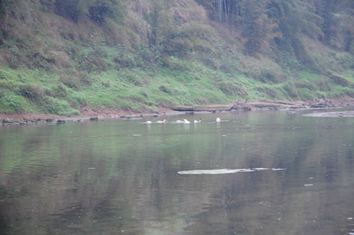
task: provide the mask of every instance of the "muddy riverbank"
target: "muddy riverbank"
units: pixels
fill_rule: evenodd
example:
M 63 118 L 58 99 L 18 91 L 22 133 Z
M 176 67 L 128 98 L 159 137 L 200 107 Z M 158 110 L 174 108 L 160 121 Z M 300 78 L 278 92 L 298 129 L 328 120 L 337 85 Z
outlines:
M 260 100 L 256 102 L 240 102 L 236 101 L 234 104 L 224 105 L 185 106 L 176 106 L 168 108 L 159 107 L 158 112 L 136 112 L 132 111 L 111 109 L 99 110 L 93 110 L 86 107 L 83 107 L 79 116 L 64 116 L 49 114 L 14 113 L 9 114 L 5 113 L 0 113 L 0 122 L 5 125 L 12 124 L 28 125 L 29 124 L 36 124 L 44 122 L 51 122 L 64 123 L 68 121 L 101 121 L 107 119 L 124 119 L 148 117 L 156 117 L 160 116 L 178 114 L 182 112 L 192 113 L 195 112 L 233 112 L 246 111 L 269 110 L 288 110 L 320 108 L 334 108 L 339 107 L 354 106 L 354 99 L 343 99 L 339 100 L 326 100 L 302 101 L 274 101 Z M 326 117 L 354 117 L 354 111 L 348 111 L 346 112 L 319 112 L 307 116 Z

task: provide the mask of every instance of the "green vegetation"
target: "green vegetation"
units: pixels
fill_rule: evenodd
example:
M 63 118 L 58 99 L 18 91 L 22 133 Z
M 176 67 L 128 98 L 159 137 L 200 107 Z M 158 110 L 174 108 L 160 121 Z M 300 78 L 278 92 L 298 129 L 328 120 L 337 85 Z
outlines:
M 139 111 L 157 111 L 158 107 L 167 107 L 175 105 L 222 104 L 246 99 L 295 100 L 328 99 L 354 96 L 354 19 L 351 15 L 354 6 L 350 1 L 342 0 L 333 5 L 332 1 L 322 0 L 309 1 L 303 0 L 254 0 L 250 1 L 232 0 L 148 0 L 144 1 L 110 0 L 5 0 L 0 2 L 0 112 L 12 113 L 17 112 L 46 113 L 69 115 L 78 115 L 82 107 L 88 107 L 95 110 L 112 108 Z

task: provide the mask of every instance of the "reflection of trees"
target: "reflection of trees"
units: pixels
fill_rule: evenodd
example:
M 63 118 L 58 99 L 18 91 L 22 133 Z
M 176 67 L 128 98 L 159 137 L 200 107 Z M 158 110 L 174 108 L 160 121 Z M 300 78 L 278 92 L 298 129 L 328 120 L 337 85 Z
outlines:
M 261 120 L 258 115 L 249 114 L 239 117 L 240 122 L 221 123 L 220 128 L 205 124 L 187 129 L 179 125 L 165 125 L 153 126 L 147 131 L 145 126 L 133 125 L 127 127 L 116 124 L 69 125 L 45 131 L 40 128 L 22 129 L 28 133 L 11 133 L 18 138 L 0 139 L 0 226 L 9 234 L 24 234 L 29 231 L 34 231 L 38 234 L 59 233 L 99 233 L 114 234 L 122 230 L 135 234 L 147 233 L 148 228 L 160 229 L 159 222 L 173 231 L 180 231 L 183 226 L 194 234 L 227 234 L 231 232 L 250 234 L 295 234 L 307 230 L 325 234 L 335 234 L 339 227 L 344 228 L 348 226 L 347 219 L 353 212 L 350 205 L 353 161 L 352 147 L 348 146 L 352 137 L 352 127 L 345 123 L 338 124 L 332 119 L 323 120 L 314 126 L 314 119 L 303 120 L 278 114 L 265 114 Z M 230 168 L 247 168 L 252 167 L 285 167 L 286 171 L 274 172 L 270 171 L 208 176 L 183 176 L 175 174 L 179 170 Z M 132 133 L 141 133 L 141 137 L 133 137 Z M 312 183 L 313 187 L 303 187 Z
M 300 234 L 310 230 L 312 234 L 338 234 L 342 231 L 352 231 L 348 219 L 353 212 L 350 202 L 353 192 L 350 187 L 353 174 L 352 148 L 348 148 L 343 145 L 352 139 L 352 127 L 346 126 L 335 127 L 330 125 L 339 125 L 333 120 L 326 120 L 324 124 L 316 127 L 302 123 L 301 128 L 285 127 L 280 127 L 270 133 L 255 132 L 256 136 L 250 137 L 251 132 L 243 136 L 248 139 L 242 146 L 247 149 L 247 155 L 241 157 L 244 166 L 253 167 L 261 166 L 268 167 L 270 162 L 274 167 L 285 167 L 288 171 L 278 172 L 259 172 L 241 175 L 223 176 L 222 184 L 216 187 L 209 203 L 209 209 L 199 214 L 197 222 L 186 229 L 192 233 L 215 234 L 265 234 Z M 343 129 L 339 131 L 331 131 L 331 129 Z M 254 150 L 248 145 L 254 145 Z M 314 186 L 304 187 L 312 184 Z

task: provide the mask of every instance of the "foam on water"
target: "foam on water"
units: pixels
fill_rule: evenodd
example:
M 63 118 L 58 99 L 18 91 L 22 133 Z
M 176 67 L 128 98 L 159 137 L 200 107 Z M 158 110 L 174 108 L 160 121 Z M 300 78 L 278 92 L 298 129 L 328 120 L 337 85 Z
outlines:
M 254 168 L 250 169 L 220 169 L 202 170 L 194 170 L 182 171 L 178 171 L 178 174 L 185 175 L 191 175 L 210 174 L 228 174 L 244 172 L 266 171 L 269 170 L 270 170 L 270 168 Z M 285 170 L 285 168 L 272 168 L 273 171 L 276 171 Z

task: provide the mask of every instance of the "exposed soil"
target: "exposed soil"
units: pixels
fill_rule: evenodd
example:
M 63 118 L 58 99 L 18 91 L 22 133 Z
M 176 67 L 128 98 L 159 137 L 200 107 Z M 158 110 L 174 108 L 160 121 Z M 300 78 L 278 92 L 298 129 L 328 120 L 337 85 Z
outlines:
M 95 118 L 95 120 L 112 119 L 135 117 L 150 116 L 163 115 L 167 114 L 173 110 L 166 108 L 162 107 L 158 109 L 158 113 L 144 112 L 145 113 L 123 110 L 112 109 L 98 110 L 95 111 L 84 106 L 81 110 L 81 115 L 77 116 L 65 116 L 50 114 L 42 114 L 20 113 L 13 113 L 9 114 L 5 113 L 0 113 L 0 123 L 9 124 L 28 124 L 49 121 L 53 121 L 57 122 L 64 121 L 69 121 L 88 120 L 91 118 Z
M 236 101 L 234 104 L 226 105 L 193 106 L 182 106 L 168 108 L 159 108 L 158 113 L 144 112 L 145 113 L 130 111 L 113 109 L 97 110 L 93 110 L 88 107 L 82 107 L 80 116 L 64 116 L 49 114 L 14 113 L 10 114 L 4 113 L 0 113 L 0 122 L 6 124 L 10 123 L 25 124 L 35 123 L 47 121 L 56 121 L 60 120 L 67 121 L 75 121 L 93 118 L 96 120 L 123 118 L 130 118 L 146 116 L 155 116 L 168 115 L 174 112 L 172 110 L 185 111 L 205 111 L 209 112 L 224 111 L 225 107 L 228 107 L 226 111 L 247 111 L 265 109 L 275 110 L 280 109 L 324 108 L 354 106 L 354 99 L 342 99 L 340 100 L 318 100 L 305 102 L 303 101 L 274 101 L 260 100 L 256 102 L 244 102 L 244 103 Z M 348 111 L 344 112 L 333 112 L 315 113 L 307 116 L 326 117 L 354 117 L 354 111 Z

